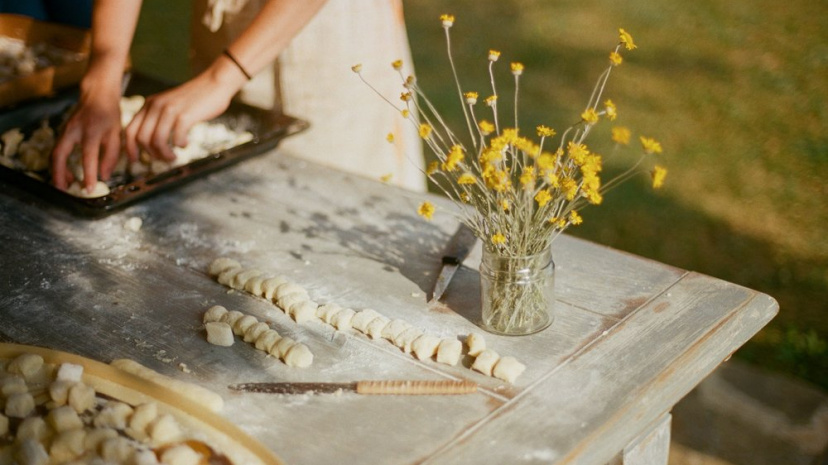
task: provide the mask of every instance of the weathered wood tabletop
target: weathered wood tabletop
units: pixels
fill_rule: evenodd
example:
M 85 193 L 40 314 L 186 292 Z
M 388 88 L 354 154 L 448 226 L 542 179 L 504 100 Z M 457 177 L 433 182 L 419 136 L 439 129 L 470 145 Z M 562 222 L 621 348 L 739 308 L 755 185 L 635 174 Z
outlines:
M 108 362 L 116 358 L 131 358 L 164 374 L 210 388 L 225 398 L 224 416 L 273 449 L 288 464 L 370 463 L 374 464 L 543 463 L 603 464 L 609 461 L 667 463 L 662 446 L 669 435 L 669 412 L 673 405 L 774 316 L 778 306 L 772 298 L 746 288 L 565 236 L 555 243 L 557 319 L 546 331 L 527 337 L 485 336 L 489 346 L 502 355 L 513 355 L 529 367 L 513 386 L 470 370 L 468 360 L 454 367 L 411 358 L 384 340 L 370 340 L 355 332 L 338 332 L 321 323 L 296 324 L 273 304 L 242 292 L 231 292 L 206 275 L 207 265 L 217 256 L 231 256 L 247 266 L 287 275 L 310 290 L 311 298 L 357 309 L 373 308 L 392 318 L 402 318 L 433 335 L 451 338 L 478 331 L 479 285 L 474 262 L 461 268 L 438 307 L 425 302 L 439 270 L 441 251 L 456 225 L 449 214 L 427 223 L 414 214 L 422 196 L 297 160 L 276 151 L 200 180 L 98 221 L 79 219 L 0 184 L 0 202 L 0 340 L 42 346 Z M 267 395 L 233 392 L 227 385 L 253 381 L 352 381 L 365 379 L 471 379 L 482 386 L 477 394 L 460 396 Z M 201 322 L 203 311 L 215 303 L 251 314 L 310 347 L 316 357 L 311 368 L 291 368 L 242 342 L 227 348 L 207 344 Z M 144 225 L 137 233 L 123 229 L 130 217 L 141 217 Z

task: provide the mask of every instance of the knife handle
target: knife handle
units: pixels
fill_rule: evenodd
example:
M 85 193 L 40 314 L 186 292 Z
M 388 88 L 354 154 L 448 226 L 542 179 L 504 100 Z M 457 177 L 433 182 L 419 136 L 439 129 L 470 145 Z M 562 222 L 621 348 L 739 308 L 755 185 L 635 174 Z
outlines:
M 467 380 L 394 380 L 392 381 L 358 381 L 356 387 L 357 393 L 373 395 L 446 395 L 467 394 L 477 392 L 477 384 Z

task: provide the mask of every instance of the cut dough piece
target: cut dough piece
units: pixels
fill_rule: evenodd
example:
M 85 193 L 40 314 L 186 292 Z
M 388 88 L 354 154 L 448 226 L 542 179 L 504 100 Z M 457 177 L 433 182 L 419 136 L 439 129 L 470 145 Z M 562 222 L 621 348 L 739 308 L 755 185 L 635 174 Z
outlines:
M 239 273 L 234 276 L 230 284 L 233 289 L 244 290 L 246 285 L 247 281 L 261 275 L 265 272 L 257 269 L 247 269 Z
M 235 279 L 236 275 L 237 275 L 245 270 L 240 267 L 238 268 L 230 268 L 223 271 L 219 274 L 217 278 L 217 282 L 221 284 L 229 287 L 231 282 Z
M 96 393 L 94 388 L 83 383 L 77 383 L 69 388 L 67 401 L 70 407 L 71 407 L 79 414 L 91 409 L 95 406 Z
M 297 343 L 289 349 L 284 358 L 284 361 L 287 366 L 304 368 L 310 366 L 313 361 L 313 355 L 309 348 L 304 344 L 300 343 Z
M 363 309 L 354 315 L 351 322 L 351 326 L 356 330 L 360 332 L 365 333 L 368 324 L 375 318 L 381 315 L 376 311 L 372 309 Z
M 24 379 L 29 380 L 40 370 L 43 365 L 43 359 L 41 356 L 27 353 L 19 356 L 13 360 L 7 365 L 6 369 L 9 373 L 13 373 L 22 375 Z
M 499 354 L 490 349 L 486 349 L 477 356 L 471 368 L 491 377 L 493 368 L 500 358 Z
M 94 428 L 86 431 L 87 433 L 84 439 L 84 450 L 97 452 L 101 443 L 107 439 L 118 437 L 118 433 L 116 430 L 108 428 Z
M 99 413 L 94 418 L 93 423 L 96 427 L 103 428 L 111 428 L 121 430 L 126 429 L 128 418 L 133 414 L 133 408 L 127 404 L 119 401 L 109 401 Z
M 66 405 L 50 410 L 47 416 L 47 422 L 57 433 L 73 429 L 83 428 L 84 424 L 74 409 L 71 406 Z
M 107 463 L 129 463 L 135 452 L 135 448 L 131 442 L 126 438 L 118 436 L 113 438 L 108 438 L 102 441 L 100 445 L 100 455 Z
M 211 344 L 226 347 L 232 346 L 234 342 L 234 334 L 232 328 L 227 323 L 221 322 L 208 322 L 205 326 L 207 333 L 207 341 Z
M 330 324 L 334 326 L 338 330 L 345 331 L 351 328 L 352 324 L 352 320 L 355 314 L 355 311 L 349 308 L 345 308 L 335 313 L 331 319 Z
M 228 312 L 221 317 L 219 321 L 228 324 L 232 329 L 238 321 L 240 319 L 245 316 L 242 312 L 234 310 Z
M 52 400 L 56 406 L 61 406 L 66 404 L 68 400 L 68 395 L 70 388 L 77 383 L 75 383 L 63 380 L 58 380 L 52 382 L 49 387 L 49 393 Z
M 86 432 L 83 428 L 65 431 L 58 434 L 53 441 L 49 449 L 51 459 L 53 463 L 63 463 L 75 459 L 84 453 L 84 440 Z
M 289 313 L 289 310 L 293 305 L 310 300 L 306 294 L 297 293 L 293 293 L 279 299 L 278 306 L 283 309 L 287 313 Z
M 269 353 L 275 357 L 283 359 L 289 351 L 293 345 L 297 344 L 295 340 L 289 337 L 282 337 L 275 345 L 271 347 Z
M 255 348 L 262 351 L 269 352 L 270 348 L 277 342 L 281 339 L 281 337 L 278 332 L 272 329 L 268 329 L 258 337 L 255 342 Z
M 262 291 L 261 296 L 268 300 L 273 300 L 277 287 L 288 282 L 287 278 L 283 276 L 278 276 L 274 278 L 270 278 L 266 280 L 262 283 Z
M 82 378 L 83 370 L 83 366 L 75 364 L 69 363 L 62 363 L 57 371 L 56 380 L 63 380 L 73 382 L 80 382 Z
M 418 338 L 423 335 L 423 331 L 422 331 L 417 328 L 413 327 L 409 327 L 399 334 L 393 341 L 394 345 L 401 349 L 406 353 L 410 353 L 412 349 L 412 343 Z
M 301 324 L 316 319 L 317 303 L 310 300 L 305 300 L 300 302 L 295 303 L 289 307 L 289 313 L 296 323 Z
M 233 326 L 233 330 L 234 334 L 239 336 L 243 336 L 247 330 L 258 322 L 257 318 L 251 315 L 245 315 L 237 321 Z
M 14 394 L 28 393 L 28 387 L 25 381 L 21 376 L 17 375 L 13 375 L 0 381 L 0 393 L 8 397 Z
M 285 297 L 291 294 L 302 294 L 308 296 L 307 290 L 303 287 L 293 282 L 286 282 L 276 287 L 274 300 L 279 302 Z
M 437 362 L 449 365 L 456 365 L 460 360 L 462 353 L 462 344 L 459 340 L 451 338 L 441 340 L 438 346 L 436 358 Z
M 203 456 L 186 445 L 182 444 L 166 449 L 161 455 L 161 462 L 167 465 L 197 465 L 201 463 L 202 457 Z
M 134 411 L 133 415 L 130 417 L 127 431 L 132 436 L 138 439 L 144 439 L 147 435 L 147 426 L 157 418 L 158 414 L 157 404 L 153 402 L 149 402 L 137 406 Z
M 259 336 L 270 328 L 268 324 L 264 322 L 257 322 L 246 330 L 244 334 L 244 342 L 251 343 L 255 343 Z
M 366 327 L 366 335 L 373 339 L 379 339 L 382 335 L 384 328 L 391 322 L 388 318 L 384 316 L 379 316 L 371 321 Z
M 438 345 L 440 344 L 440 339 L 434 336 L 424 334 L 412 342 L 411 347 L 413 354 L 420 360 L 424 360 L 432 358 L 436 354 Z
M 492 375 L 497 378 L 507 382 L 513 384 L 517 378 L 526 368 L 526 366 L 513 357 L 509 356 L 504 356 L 499 359 L 492 370 Z
M 271 277 L 266 274 L 261 274 L 261 275 L 253 277 L 247 280 L 244 286 L 244 290 L 253 295 L 257 296 L 261 296 L 263 293 L 262 286 L 265 281 Z
M 158 459 L 156 455 L 152 450 L 147 449 L 137 450 L 133 459 L 134 461 L 134 465 L 159 465 Z
M 17 450 L 15 457 L 20 465 L 48 465 L 50 460 L 49 456 L 44 447 L 37 439 L 26 439 L 21 442 Z
M 228 269 L 235 268 L 241 268 L 241 264 L 237 261 L 233 259 L 224 257 L 221 257 L 216 259 L 209 265 L 208 270 L 208 274 L 213 277 L 217 277 L 224 271 Z
M 154 444 L 165 444 L 179 440 L 181 438 L 182 434 L 180 427 L 174 418 L 169 414 L 163 414 L 150 423 L 147 428 L 147 432 L 152 440 Z
M 335 303 L 329 303 L 319 306 L 316 312 L 316 316 L 323 321 L 328 324 L 329 324 L 334 315 L 344 308 Z
M 466 344 L 468 347 L 468 354 L 475 357 L 479 355 L 483 351 L 486 349 L 486 345 L 485 340 L 482 336 L 476 333 L 469 333 L 466 339 Z
M 66 190 L 67 193 L 75 197 L 86 198 L 96 198 L 105 196 L 110 193 L 110 189 L 107 184 L 101 181 L 97 181 L 91 192 L 87 191 L 86 188 L 81 186 L 80 182 L 74 181 Z
M 111 362 L 110 365 L 143 378 L 172 390 L 197 403 L 203 405 L 213 412 L 219 412 L 223 407 L 223 399 L 216 393 L 200 386 L 168 377 L 146 367 L 131 359 L 116 359 Z
M 401 319 L 394 319 L 384 328 L 381 334 L 383 338 L 393 342 L 402 332 L 411 327 L 409 323 Z
M 227 309 L 224 306 L 216 305 L 209 308 L 204 314 L 203 319 L 203 323 L 217 322 L 221 320 L 221 317 L 228 313 Z
M 34 412 L 35 405 L 34 398 L 30 393 L 27 392 L 23 393 L 18 393 L 10 395 L 6 400 L 5 411 L 5 416 L 12 418 L 25 418 Z
M 50 430 L 44 419 L 38 416 L 25 418 L 18 427 L 17 432 L 17 440 L 21 441 L 29 439 L 35 440 L 39 442 L 45 442 L 51 434 Z

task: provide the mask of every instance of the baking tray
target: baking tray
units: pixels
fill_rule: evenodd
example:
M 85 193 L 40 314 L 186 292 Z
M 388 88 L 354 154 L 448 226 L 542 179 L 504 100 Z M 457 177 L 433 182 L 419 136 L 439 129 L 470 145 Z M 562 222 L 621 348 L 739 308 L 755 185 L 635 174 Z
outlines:
M 0 181 L 13 185 L 42 199 L 47 203 L 67 209 L 77 215 L 88 218 L 100 218 L 164 191 L 177 187 L 226 167 L 264 153 L 276 147 L 282 139 L 306 129 L 309 125 L 306 121 L 287 115 L 265 110 L 238 102 L 232 102 L 227 111 L 211 121 L 220 122 L 232 129 L 243 129 L 253 133 L 253 139 L 243 144 L 204 157 L 162 173 L 134 177 L 127 175 L 109 180 L 110 193 L 106 196 L 86 199 L 73 196 L 54 187 L 50 183 L 32 177 L 23 172 L 0 165 Z M 54 127 L 77 100 L 78 96 L 77 88 L 0 113 L 0 134 L 17 126 L 28 136 L 45 119 L 49 119 Z M 138 95 L 147 96 L 173 86 L 173 84 L 140 74 L 133 73 L 125 77 L 125 96 Z M 51 180 L 48 170 L 38 174 L 44 179 Z

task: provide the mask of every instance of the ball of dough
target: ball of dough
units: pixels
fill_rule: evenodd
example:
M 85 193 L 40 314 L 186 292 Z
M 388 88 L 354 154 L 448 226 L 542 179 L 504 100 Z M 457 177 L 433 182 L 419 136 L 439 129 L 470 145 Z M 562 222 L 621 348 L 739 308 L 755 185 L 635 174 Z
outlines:
M 401 319 L 393 319 L 388 325 L 384 327 L 382 333 L 382 337 L 392 342 L 393 343 L 394 339 L 398 337 L 402 332 L 411 327 L 409 323 Z
M 477 356 L 471 368 L 488 376 L 492 376 L 492 370 L 500 357 L 497 353 L 490 349 L 486 349 Z
M 376 311 L 372 309 L 363 309 L 354 315 L 351 322 L 351 326 L 356 330 L 365 334 L 367 326 L 372 320 L 381 315 Z
M 281 337 L 278 332 L 272 329 L 268 329 L 258 337 L 255 342 L 255 348 L 262 351 L 269 352 L 271 347 L 277 342 L 281 339 Z
M 265 272 L 257 269 L 247 269 L 239 273 L 234 276 L 230 284 L 233 289 L 244 290 L 247 281 L 261 275 Z
M 469 333 L 467 337 L 465 342 L 468 347 L 468 354 L 475 357 L 479 355 L 482 351 L 486 349 L 486 345 L 485 340 L 482 336 L 476 333 Z
M 127 404 L 119 401 L 109 401 L 99 413 L 94 418 L 93 423 L 96 427 L 103 428 L 110 428 L 122 430 L 126 428 L 128 419 L 133 414 L 133 408 Z
M 227 323 L 221 322 L 208 322 L 205 326 L 207 333 L 207 341 L 211 344 L 226 347 L 232 346 L 234 342 L 234 336 L 232 328 Z
M 82 413 L 95 407 L 96 395 L 94 388 L 83 383 L 76 383 L 68 390 L 67 403 L 78 413 Z
M 6 370 L 10 373 L 20 374 L 27 380 L 32 378 L 41 368 L 44 362 L 43 358 L 39 355 L 26 353 L 19 356 L 7 364 Z
M 456 365 L 459 361 L 462 354 L 462 344 L 459 340 L 451 338 L 441 340 L 438 346 L 436 358 L 437 362 L 449 365 Z
M 83 367 L 84 366 L 70 363 L 62 363 L 58 369 L 56 377 L 56 380 L 63 380 L 71 382 L 80 382 L 82 378 L 83 371 Z
M 295 340 L 289 337 L 283 337 L 274 345 L 270 349 L 269 353 L 275 357 L 282 359 L 284 358 L 292 346 L 296 344 Z
M 49 390 L 50 397 L 56 406 L 61 406 L 67 404 L 69 389 L 77 383 L 62 380 L 57 380 L 50 383 Z
M 335 313 L 331 319 L 330 324 L 334 326 L 338 330 L 345 331 L 351 328 L 352 324 L 352 320 L 355 314 L 355 311 L 349 308 L 345 308 Z
M 84 449 L 88 451 L 92 451 L 99 452 L 99 446 L 107 439 L 118 437 L 118 433 L 116 430 L 109 428 L 93 428 L 88 430 L 84 440 Z
M 246 330 L 244 334 L 244 342 L 251 343 L 255 343 L 259 336 L 269 329 L 270 329 L 267 323 L 263 322 L 257 322 Z
M 319 306 L 316 312 L 316 316 L 321 320 L 328 324 L 329 324 L 334 315 L 344 308 L 335 303 L 328 303 L 323 305 Z
M 86 432 L 83 428 L 65 431 L 58 434 L 53 441 L 49 450 L 53 463 L 60 463 L 67 462 L 76 458 L 84 453 L 84 441 Z
M 164 464 L 171 465 L 200 465 L 203 456 L 191 448 L 182 444 L 166 449 L 161 455 L 161 460 Z
M 268 300 L 273 300 L 277 287 L 288 282 L 287 278 L 283 276 L 277 276 L 277 277 L 266 279 L 262 284 L 262 291 L 261 296 Z
M 15 455 L 16 460 L 22 465 L 49 465 L 50 459 L 42 443 L 35 439 L 27 439 L 20 442 L 20 444 Z
M 154 402 L 149 402 L 136 406 L 132 415 L 130 418 L 127 430 L 130 436 L 137 437 L 137 439 L 144 439 L 147 435 L 147 426 L 157 418 L 158 414 L 157 404 Z
M 105 196 L 109 194 L 110 190 L 107 184 L 101 181 L 97 181 L 91 192 L 87 191 L 79 182 L 75 181 L 67 188 L 66 192 L 73 196 L 81 198 L 96 198 Z
M 124 222 L 123 229 L 133 232 L 137 232 L 141 229 L 143 221 L 140 217 L 132 217 Z
M 248 329 L 252 326 L 258 322 L 257 318 L 251 315 L 245 315 L 237 321 L 233 326 L 233 330 L 234 334 L 239 336 L 243 336 Z
M 241 311 L 232 310 L 223 315 L 222 316 L 219 321 L 228 324 L 232 329 L 240 318 L 241 319 L 244 315 Z
M 399 334 L 393 341 L 394 345 L 401 349 L 406 353 L 410 353 L 412 349 L 411 347 L 413 342 L 422 335 L 424 332 L 414 327 L 409 327 Z
M 5 412 L 5 416 L 13 418 L 25 418 L 34 412 L 35 404 L 33 396 L 30 393 L 27 392 L 23 393 L 19 393 L 13 394 L 6 399 Z
M 226 308 L 220 305 L 216 305 L 209 308 L 204 314 L 203 319 L 203 323 L 216 322 L 220 321 L 222 316 L 228 312 Z
M 310 300 L 305 300 L 293 304 L 289 308 L 288 312 L 293 319 L 299 324 L 301 324 L 316 319 L 316 312 L 318 307 L 317 303 Z
M 39 442 L 45 442 L 51 434 L 51 431 L 44 419 L 38 416 L 35 416 L 24 419 L 19 425 L 17 429 L 17 440 L 21 441 L 29 439 L 35 440 Z
M 371 321 L 366 327 L 366 335 L 373 339 L 377 339 L 381 337 L 384 329 L 390 322 L 388 318 L 384 316 L 379 316 Z
M 77 413 L 71 406 L 66 405 L 50 410 L 47 416 L 47 423 L 57 432 L 61 432 L 73 429 L 82 428 L 84 425 Z
M 313 354 L 307 346 L 301 343 L 297 343 L 290 348 L 284 357 L 284 361 L 287 366 L 304 368 L 310 366 L 313 361 Z
M 0 380 L 0 392 L 7 397 L 16 394 L 27 393 L 29 390 L 25 380 L 19 375 L 13 375 Z
M 307 294 L 296 293 L 292 293 L 283 297 L 278 300 L 278 306 L 283 309 L 287 313 L 289 313 L 289 310 L 293 305 L 310 300 Z
M 526 368 L 526 366 L 513 357 L 509 356 L 504 356 L 499 359 L 492 370 L 492 375 L 497 378 L 513 384 L 517 378 Z
M 224 271 L 231 268 L 242 268 L 239 262 L 235 260 L 225 257 L 221 257 L 216 259 L 209 265 L 208 270 L 208 274 L 213 277 L 217 277 L 219 275 Z
M 164 414 L 159 416 L 148 425 L 147 431 L 154 444 L 164 444 L 176 441 L 180 439 L 182 435 L 182 432 L 176 420 L 169 414 Z
M 236 275 L 237 275 L 245 270 L 240 267 L 238 268 L 230 268 L 223 271 L 219 274 L 217 278 L 217 282 L 221 284 L 229 287 L 231 282 L 235 279 Z
M 424 334 L 413 341 L 411 345 L 411 349 L 415 356 L 420 360 L 424 360 L 432 358 L 436 354 L 438 346 L 440 343 L 440 339 L 434 336 Z
M 253 295 L 258 296 L 262 296 L 263 292 L 262 286 L 265 280 L 272 278 L 266 274 L 262 274 L 248 279 L 244 285 L 244 290 Z
M 284 298 L 289 295 L 294 294 L 299 294 L 308 297 L 307 290 L 303 287 L 295 283 L 291 282 L 285 282 L 285 283 L 278 285 L 275 290 L 274 300 L 278 303 Z

